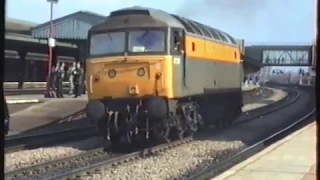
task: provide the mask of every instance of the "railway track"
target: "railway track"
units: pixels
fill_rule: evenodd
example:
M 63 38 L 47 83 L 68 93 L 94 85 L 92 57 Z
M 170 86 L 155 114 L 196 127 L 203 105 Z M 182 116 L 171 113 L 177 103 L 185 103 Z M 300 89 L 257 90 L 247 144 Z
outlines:
M 43 133 L 38 133 L 33 130 L 26 131 L 24 135 L 19 135 L 21 134 L 6 136 L 5 139 L 5 153 L 15 152 L 27 149 L 32 149 L 37 148 L 43 146 L 52 145 L 58 143 L 62 143 L 75 140 L 94 135 L 96 133 L 93 128 L 93 126 L 84 126 L 86 127 L 75 128 L 71 128 L 62 130 Z M 74 113 L 66 117 L 45 125 L 37 128 L 39 129 L 47 127 L 54 124 L 58 122 L 63 122 L 68 121 L 76 117 L 84 115 L 84 110 L 79 111 Z
M 106 151 L 104 148 L 98 148 L 81 154 L 44 163 L 29 167 L 24 168 L 10 172 L 5 173 L 5 179 L 43 179 L 50 180 L 70 177 L 72 178 L 76 178 L 78 174 L 85 173 L 91 170 L 95 171 L 95 169 L 101 167 L 101 166 L 105 167 L 117 165 L 135 160 L 144 157 L 152 155 L 157 153 L 192 141 L 191 137 L 165 144 L 162 144 L 131 153 L 127 154 L 114 153 Z M 50 171 L 47 170 L 50 169 Z
M 67 142 L 77 140 L 95 135 L 97 134 L 95 130 L 92 126 L 87 126 L 85 127 L 69 129 L 58 131 L 43 133 L 27 135 L 18 135 L 10 136 L 5 138 L 5 153 L 15 152 L 18 151 L 28 149 L 32 149 L 44 146 L 54 145 L 54 144 Z
M 129 162 L 139 158 L 141 158 L 155 154 L 158 152 L 162 151 L 187 143 L 192 142 L 192 138 L 187 138 L 170 143 L 160 145 L 144 149 L 143 150 L 127 154 L 117 154 L 109 153 L 100 148 L 80 154 L 62 159 L 58 159 L 33 166 L 15 170 L 9 172 L 5 172 L 6 179 L 48 179 L 52 180 L 57 179 L 77 179 L 81 178 L 84 174 L 89 175 L 97 171 L 101 168 L 120 164 Z M 234 126 L 239 125 L 246 122 L 258 117 L 281 109 L 295 102 L 300 96 L 299 92 L 293 90 L 288 92 L 288 96 L 282 100 L 277 103 L 273 104 L 271 108 L 269 106 L 268 110 L 261 110 L 265 108 L 263 108 L 251 111 L 247 115 L 247 117 L 240 119 L 236 122 L 235 122 Z

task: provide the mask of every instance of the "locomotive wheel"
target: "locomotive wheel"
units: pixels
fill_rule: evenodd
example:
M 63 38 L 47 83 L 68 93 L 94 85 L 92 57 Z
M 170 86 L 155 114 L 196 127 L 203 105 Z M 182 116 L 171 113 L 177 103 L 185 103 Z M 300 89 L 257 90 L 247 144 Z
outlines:
M 229 118 L 227 118 L 223 121 L 222 125 L 223 123 L 222 127 L 225 128 L 229 126 L 230 124 Z
M 194 133 L 193 131 L 188 129 L 188 130 L 185 131 L 183 136 L 186 137 L 192 137 Z
M 223 121 L 220 120 L 220 121 L 215 122 L 214 124 L 217 129 L 222 129 L 223 127 Z
M 171 141 L 180 140 L 184 138 L 184 131 L 176 127 L 172 127 L 169 134 L 169 140 Z
M 110 146 L 113 148 L 117 149 L 121 149 L 121 137 L 119 136 L 111 136 L 109 142 Z
M 222 128 L 224 128 L 228 127 L 231 123 L 230 124 L 232 117 L 230 114 L 226 114 L 223 120 L 222 121 Z

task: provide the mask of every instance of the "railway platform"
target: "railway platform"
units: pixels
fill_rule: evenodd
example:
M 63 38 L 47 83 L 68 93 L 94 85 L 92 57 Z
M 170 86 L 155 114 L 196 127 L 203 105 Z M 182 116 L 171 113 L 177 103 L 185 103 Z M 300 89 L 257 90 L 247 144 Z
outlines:
M 23 94 L 19 95 L 6 95 L 6 99 L 8 104 L 24 104 L 44 102 L 44 101 L 51 100 L 51 98 L 44 98 L 44 95 L 42 94 Z M 258 88 L 261 86 L 255 85 L 245 85 L 247 86 L 243 86 L 242 89 L 244 91 L 250 91 Z M 33 88 L 37 88 L 37 84 L 33 86 L 35 87 Z M 71 96 L 67 96 L 65 97 L 69 97 Z M 43 92 L 45 91 L 40 91 Z M 14 84 L 13 82 L 12 84 Z M 29 84 L 30 86 L 30 83 Z
M 84 95 L 78 98 L 67 97 L 63 98 L 58 98 L 38 99 L 43 103 L 36 103 L 26 108 L 14 113 L 9 116 L 11 116 L 10 121 L 10 131 L 14 134 L 33 129 L 38 128 L 45 125 L 56 122 L 77 113 L 81 112 L 84 108 L 87 102 L 87 96 Z M 10 110 L 10 103 L 9 105 L 9 112 Z
M 254 89 L 256 89 L 260 87 L 259 85 L 243 85 L 242 87 L 242 91 L 250 91 Z
M 17 95 L 5 96 L 6 98 L 7 104 L 29 104 L 36 103 L 45 102 L 58 99 L 59 98 L 44 98 L 44 95 L 42 94 L 29 94 L 27 95 L 23 94 L 21 95 Z M 64 95 L 64 98 L 60 98 L 63 99 L 72 99 L 72 96 L 68 95 Z M 82 97 L 87 97 L 87 95 L 83 94 Z
M 22 95 L 10 96 L 6 96 L 7 105 L 8 104 L 26 104 L 35 103 L 39 103 L 43 101 L 45 101 L 45 98 L 44 100 L 43 95 L 38 94 L 34 94 L 32 95 Z
M 211 180 L 268 180 L 272 179 L 277 180 L 316 180 L 316 122 L 314 122 L 295 132 L 283 139 L 268 147 L 264 150 L 258 153 L 252 157 L 226 171 L 220 175 Z
M 23 95 L 42 94 L 46 91 L 46 82 L 24 82 L 23 85 L 23 89 L 18 89 L 18 82 L 5 82 L 4 85 L 4 94 L 7 96 Z M 68 93 L 69 91 L 69 82 L 63 82 L 63 91 L 64 93 Z
M 273 95 L 270 97 L 262 99 L 258 101 L 252 102 L 254 103 L 244 104 L 244 106 L 242 108 L 242 112 L 246 112 L 257 108 L 262 108 L 260 107 L 266 106 L 281 100 L 287 96 L 287 94 L 286 92 L 279 89 L 269 88 L 270 89 L 273 91 Z

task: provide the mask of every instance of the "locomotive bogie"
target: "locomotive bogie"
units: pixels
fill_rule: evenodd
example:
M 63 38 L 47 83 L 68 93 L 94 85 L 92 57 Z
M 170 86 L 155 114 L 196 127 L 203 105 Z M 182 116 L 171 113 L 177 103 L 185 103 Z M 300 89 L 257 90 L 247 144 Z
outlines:
M 193 102 L 180 102 L 176 100 L 169 100 L 162 97 L 156 97 L 152 97 L 129 99 L 125 99 L 93 100 L 88 102 L 86 109 L 86 113 L 88 117 L 97 128 L 101 135 L 105 139 L 117 144 L 139 142 L 153 140 L 167 142 L 188 136 L 194 133 L 202 123 L 202 116 L 200 115 L 199 106 Z

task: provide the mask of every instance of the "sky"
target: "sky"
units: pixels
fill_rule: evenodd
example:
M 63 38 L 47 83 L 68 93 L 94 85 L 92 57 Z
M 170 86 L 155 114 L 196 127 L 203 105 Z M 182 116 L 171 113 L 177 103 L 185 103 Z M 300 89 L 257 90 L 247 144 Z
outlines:
M 185 17 L 224 31 L 238 39 L 245 39 L 246 45 L 251 44 L 261 44 L 266 45 L 270 44 L 289 45 L 300 45 L 310 44 L 316 38 L 316 7 L 315 0 L 159 0 L 66 0 L 59 0 L 58 4 L 54 5 L 54 19 L 82 10 L 90 11 L 107 16 L 111 11 L 132 6 L 140 6 L 156 8 Z M 6 9 L 6 16 L 14 18 L 39 23 L 43 23 L 49 21 L 50 4 L 45 0 L 7 0 Z

